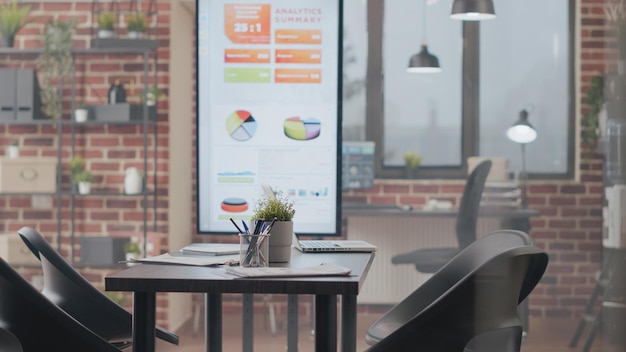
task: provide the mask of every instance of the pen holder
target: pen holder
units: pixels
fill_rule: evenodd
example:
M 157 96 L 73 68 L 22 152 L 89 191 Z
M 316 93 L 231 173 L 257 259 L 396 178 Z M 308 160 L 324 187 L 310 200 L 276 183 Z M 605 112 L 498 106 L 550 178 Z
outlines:
M 269 236 L 257 234 L 239 234 L 240 244 L 240 267 L 267 267 L 269 263 L 268 259 L 269 257 Z

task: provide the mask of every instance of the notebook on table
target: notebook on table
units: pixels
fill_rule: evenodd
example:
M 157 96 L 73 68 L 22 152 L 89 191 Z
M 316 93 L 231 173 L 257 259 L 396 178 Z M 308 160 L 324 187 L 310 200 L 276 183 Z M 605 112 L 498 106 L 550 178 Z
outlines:
M 299 240 L 295 232 L 293 235 L 293 246 L 300 251 L 305 253 L 314 252 L 375 252 L 377 247 L 367 242 L 359 240 Z

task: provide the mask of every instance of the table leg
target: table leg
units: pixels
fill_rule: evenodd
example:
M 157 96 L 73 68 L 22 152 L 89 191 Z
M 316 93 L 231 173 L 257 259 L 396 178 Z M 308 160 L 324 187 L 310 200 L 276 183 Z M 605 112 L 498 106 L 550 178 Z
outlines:
M 133 352 L 155 352 L 156 302 L 156 292 L 135 292 L 133 296 Z
M 357 319 L 357 297 L 354 295 L 343 295 L 341 299 L 342 306 L 341 321 L 341 352 L 356 352 L 356 341 Z
M 253 326 L 254 322 L 253 303 L 253 294 L 243 294 L 242 301 L 243 299 L 242 319 L 243 327 L 242 325 L 243 337 L 242 335 L 243 352 L 253 352 Z
M 206 324 L 206 344 L 207 352 L 222 352 L 222 295 L 218 293 L 212 294 L 206 293 L 206 312 L 205 316 Z
M 318 352 L 336 352 L 337 348 L 337 295 L 316 295 L 315 310 L 316 321 L 315 334 L 315 350 Z
M 298 295 L 294 294 L 288 294 L 288 305 L 287 330 L 288 339 L 287 352 L 298 352 Z

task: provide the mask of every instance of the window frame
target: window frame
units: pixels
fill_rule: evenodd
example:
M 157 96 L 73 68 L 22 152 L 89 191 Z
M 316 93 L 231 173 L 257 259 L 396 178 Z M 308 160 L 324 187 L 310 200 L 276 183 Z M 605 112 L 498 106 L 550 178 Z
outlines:
M 417 178 L 422 179 L 463 179 L 467 177 L 467 157 L 479 155 L 480 101 L 480 21 L 463 21 L 462 28 L 463 53 L 462 58 L 462 80 L 461 156 L 462 164 L 457 166 L 421 166 Z M 368 58 L 366 78 L 366 120 L 365 133 L 366 139 L 375 142 L 375 173 L 377 178 L 390 179 L 400 179 L 407 178 L 405 168 L 401 166 L 384 166 L 383 159 L 385 154 L 384 137 L 384 105 L 383 34 L 384 5 L 386 0 L 367 0 Z M 575 123 L 576 119 L 575 108 L 575 20 L 575 0 L 568 0 L 569 6 L 569 88 L 568 121 L 567 164 L 566 173 L 529 173 L 528 177 L 532 179 L 570 179 L 574 177 L 575 163 Z M 510 119 L 513 124 L 514 113 Z

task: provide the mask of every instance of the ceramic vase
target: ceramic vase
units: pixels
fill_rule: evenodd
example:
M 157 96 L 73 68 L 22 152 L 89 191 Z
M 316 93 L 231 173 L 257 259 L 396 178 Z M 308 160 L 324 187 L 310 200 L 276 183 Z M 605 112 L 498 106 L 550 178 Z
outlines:
M 290 262 L 293 231 L 293 221 L 276 221 L 273 226 L 270 232 L 269 243 L 269 262 L 271 263 Z

